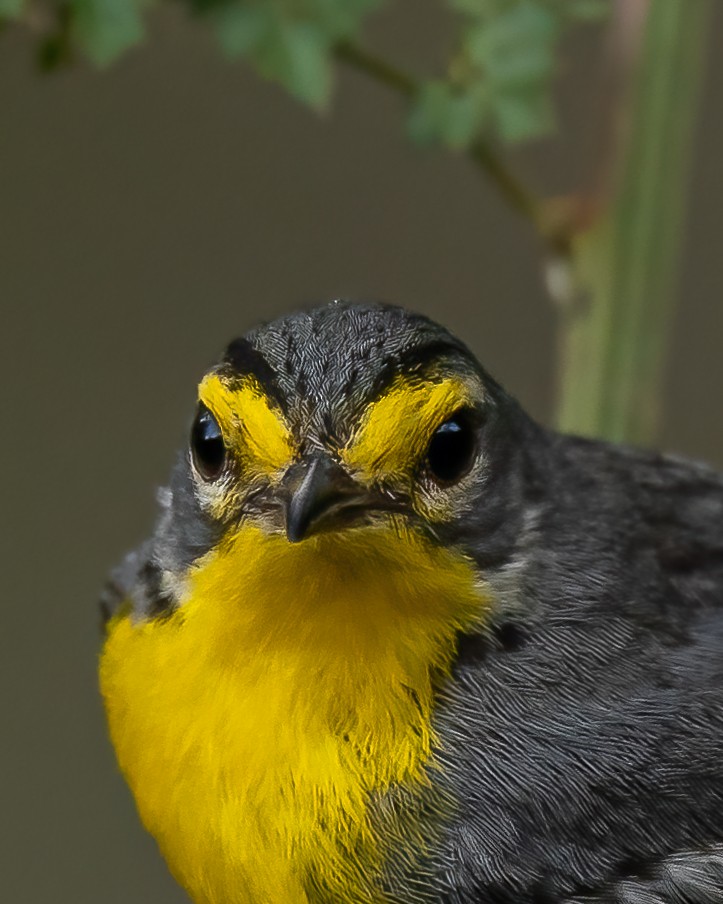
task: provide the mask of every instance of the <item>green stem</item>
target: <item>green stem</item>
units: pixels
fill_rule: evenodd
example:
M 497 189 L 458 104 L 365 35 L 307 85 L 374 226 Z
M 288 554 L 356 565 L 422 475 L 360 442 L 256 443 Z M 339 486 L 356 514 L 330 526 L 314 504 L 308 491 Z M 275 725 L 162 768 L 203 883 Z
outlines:
M 478 141 L 468 151 L 469 158 L 487 175 L 503 197 L 517 212 L 530 221 L 544 238 L 545 234 L 541 203 L 528 189 L 486 142 Z M 381 84 L 408 98 L 414 97 L 419 89 L 419 84 L 412 76 L 385 60 L 350 42 L 342 42 L 336 46 L 335 51 L 338 59 L 360 71 Z
M 339 60 L 357 69 L 378 82 L 407 97 L 412 97 L 418 91 L 418 84 L 414 78 L 385 60 L 348 41 L 338 43 L 335 47 L 335 54 Z
M 619 161 L 617 186 L 611 206 L 596 226 L 573 245 L 575 274 L 582 297 L 561 323 L 559 427 L 564 430 L 645 444 L 654 441 L 658 426 L 662 377 L 676 297 L 684 205 L 697 101 L 701 88 L 705 41 L 712 9 L 712 0 L 652 0 L 639 64 L 631 96 L 628 136 Z

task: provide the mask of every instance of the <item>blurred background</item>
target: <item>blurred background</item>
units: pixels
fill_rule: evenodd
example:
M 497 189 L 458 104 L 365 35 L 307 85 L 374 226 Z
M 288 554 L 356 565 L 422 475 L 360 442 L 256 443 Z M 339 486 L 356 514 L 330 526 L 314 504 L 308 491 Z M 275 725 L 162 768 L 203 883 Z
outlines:
M 542 422 L 551 423 L 556 365 L 556 317 L 545 290 L 538 237 L 461 154 L 415 150 L 404 137 L 398 98 L 353 71 L 341 70 L 331 114 L 320 117 L 241 64 L 224 61 L 208 31 L 175 7 L 161 7 L 152 19 L 150 42 L 100 73 L 84 63 L 43 76 L 34 66 L 34 35 L 19 27 L 0 34 L 0 291 L 5 399 L 2 684 L 2 899 L 17 904 L 182 903 L 185 899 L 139 824 L 107 739 L 94 677 L 100 632 L 96 599 L 108 569 L 152 528 L 155 487 L 164 481 L 176 447 L 185 439 L 198 377 L 228 341 L 261 319 L 337 297 L 387 300 L 440 319 L 468 343 L 488 369 Z M 723 270 L 719 226 L 723 212 L 723 9 L 715 12 L 695 143 L 678 306 L 664 382 L 660 446 L 723 467 L 723 423 L 720 412 Z M 595 149 L 600 80 L 595 64 L 601 41 L 599 30 L 581 28 L 565 40 L 557 92 L 561 137 L 518 152 L 515 163 L 549 195 L 570 191 Z M 433 66 L 449 23 L 433 0 L 401 0 L 369 31 L 374 43 L 413 70 Z

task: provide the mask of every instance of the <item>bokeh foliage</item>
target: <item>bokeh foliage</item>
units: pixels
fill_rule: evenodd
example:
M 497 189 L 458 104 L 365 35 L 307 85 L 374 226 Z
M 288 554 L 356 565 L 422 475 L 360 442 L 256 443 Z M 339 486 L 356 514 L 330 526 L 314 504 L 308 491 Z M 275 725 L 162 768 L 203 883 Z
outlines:
M 393 0 L 162 0 L 178 5 L 214 32 L 227 58 L 246 60 L 260 75 L 276 82 L 312 108 L 322 112 L 330 106 L 338 63 L 351 65 L 406 98 L 408 135 L 416 143 L 466 153 L 512 208 L 526 218 L 541 239 L 542 259 L 559 324 L 557 425 L 567 431 L 648 444 L 656 440 L 666 357 L 675 307 L 687 178 L 713 0 L 437 0 L 450 17 L 455 35 L 440 71 L 410 75 L 393 59 L 382 59 L 368 49 L 364 35 L 383 27 L 383 14 Z M 596 116 L 607 132 L 601 139 L 600 172 L 565 198 L 545 198 L 529 188 L 511 169 L 508 147 L 555 133 L 554 89 L 559 67 L 561 41 L 574 26 L 601 21 L 610 16 L 607 66 L 622 69 L 608 80 L 624 86 L 605 100 L 609 108 Z M 37 36 L 38 60 L 47 69 L 84 59 L 98 67 L 108 66 L 147 39 L 149 19 L 161 0 L 0 0 L 0 24 L 27 25 Z
M 408 118 L 409 135 L 417 142 L 467 150 L 481 135 L 495 135 L 508 144 L 546 135 L 554 129 L 553 83 L 556 73 L 556 48 L 570 26 L 606 16 L 609 0 L 445 0 L 457 26 L 457 38 L 445 70 L 416 82 Z M 368 18 L 380 12 L 389 0 L 284 0 L 175 0 L 214 30 L 224 53 L 230 58 L 244 58 L 261 76 L 278 82 L 294 95 L 318 110 L 328 107 L 333 91 L 336 49 L 343 44 L 357 41 Z M 30 0 L 0 0 L 0 17 L 11 19 L 41 13 L 48 24 L 39 46 L 40 59 L 45 66 L 57 65 L 80 55 L 99 67 L 107 66 L 148 38 L 147 20 L 157 0 L 69 0 L 59 3 L 34 3 Z

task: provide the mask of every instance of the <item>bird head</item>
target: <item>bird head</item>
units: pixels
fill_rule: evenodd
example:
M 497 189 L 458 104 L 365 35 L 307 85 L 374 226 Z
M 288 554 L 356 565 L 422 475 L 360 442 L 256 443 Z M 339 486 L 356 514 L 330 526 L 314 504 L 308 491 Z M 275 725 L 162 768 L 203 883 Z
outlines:
M 162 576 L 166 595 L 174 596 L 173 582 L 193 563 L 244 525 L 290 545 L 312 545 L 321 555 L 333 540 L 375 530 L 405 531 L 473 558 L 478 564 L 499 563 L 511 552 L 519 530 L 526 432 L 536 429 L 515 403 L 483 369 L 465 345 L 435 322 L 397 307 L 336 302 L 307 312 L 298 312 L 259 327 L 229 344 L 222 358 L 201 380 L 188 445 L 180 453 L 169 488 L 162 497 L 164 511 L 152 542 L 152 559 Z

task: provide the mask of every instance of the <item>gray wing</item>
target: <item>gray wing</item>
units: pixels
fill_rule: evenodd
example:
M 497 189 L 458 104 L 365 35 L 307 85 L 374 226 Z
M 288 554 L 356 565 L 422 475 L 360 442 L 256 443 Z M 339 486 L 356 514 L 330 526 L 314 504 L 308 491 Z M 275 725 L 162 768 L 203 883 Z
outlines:
M 568 904 L 723 904 L 723 845 L 713 845 L 700 850 L 676 853 L 647 869 L 641 869 L 638 875 L 632 874 L 610 886 L 600 893 L 568 899 Z

